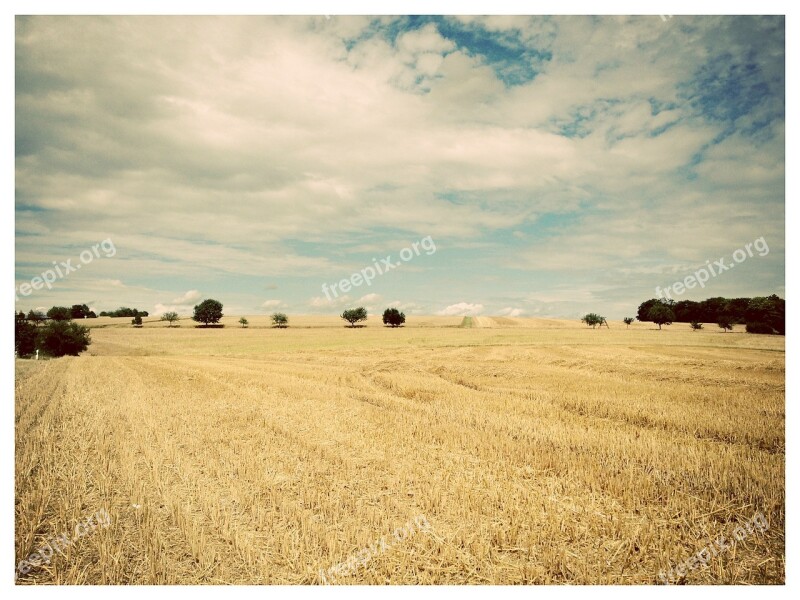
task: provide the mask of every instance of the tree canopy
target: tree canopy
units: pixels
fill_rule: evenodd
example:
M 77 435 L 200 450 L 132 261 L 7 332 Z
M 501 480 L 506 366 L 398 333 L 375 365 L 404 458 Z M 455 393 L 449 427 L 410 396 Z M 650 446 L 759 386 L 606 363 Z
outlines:
M 355 327 L 357 323 L 366 320 L 368 316 L 366 308 L 362 307 L 357 307 L 359 308 L 349 309 L 342 312 L 341 318 L 350 323 L 350 327 Z
M 218 323 L 223 316 L 223 305 L 219 301 L 212 299 L 207 299 L 194 307 L 193 321 L 202 323 L 206 325 Z
M 406 319 L 405 315 L 396 308 L 387 308 L 384 312 L 382 318 L 384 325 L 388 325 L 391 327 L 398 327 L 404 324 Z

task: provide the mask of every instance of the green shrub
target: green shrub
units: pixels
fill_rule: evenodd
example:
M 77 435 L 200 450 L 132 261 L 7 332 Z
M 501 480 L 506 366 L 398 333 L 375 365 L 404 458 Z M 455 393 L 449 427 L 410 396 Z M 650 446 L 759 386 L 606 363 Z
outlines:
M 55 357 L 67 355 L 76 356 L 86 350 L 91 341 L 88 328 L 70 321 L 53 321 L 40 329 L 37 340 L 40 350 L 46 354 Z

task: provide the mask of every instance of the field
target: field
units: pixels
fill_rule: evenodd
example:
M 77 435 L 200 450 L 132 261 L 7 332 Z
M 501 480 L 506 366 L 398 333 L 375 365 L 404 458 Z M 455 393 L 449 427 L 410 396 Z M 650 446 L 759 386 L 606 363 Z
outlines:
M 683 323 L 657 330 L 650 323 L 593 330 L 569 321 L 534 319 L 411 317 L 404 329 L 385 329 L 372 317 L 364 328 L 347 329 L 337 317 L 291 317 L 288 330 L 269 329 L 266 317 L 251 317 L 248 330 L 226 316 L 224 329 L 198 329 L 185 319 L 175 329 L 150 319 L 141 330 L 130 327 L 130 319 L 92 319 L 92 346 L 83 356 L 40 361 L 16 360 L 16 555 L 18 563 L 64 532 L 75 538 L 63 551 L 19 576 L 18 583 L 97 584 L 442 584 L 659 583 L 659 573 L 688 559 L 761 511 L 769 523 L 672 580 L 683 584 L 783 583 L 785 579 L 785 370 L 783 337 L 721 332 L 715 325 L 694 333 Z M 106 509 L 111 524 L 74 534 L 76 523 Z M 420 516 L 428 526 L 392 535 Z

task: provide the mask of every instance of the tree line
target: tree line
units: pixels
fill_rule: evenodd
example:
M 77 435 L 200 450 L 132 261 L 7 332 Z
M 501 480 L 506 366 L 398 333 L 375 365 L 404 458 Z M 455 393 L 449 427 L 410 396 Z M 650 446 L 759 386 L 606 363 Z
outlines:
M 91 342 L 88 328 L 78 324 L 69 319 L 51 319 L 49 323 L 44 323 L 44 319 L 29 319 L 24 312 L 15 313 L 15 352 L 18 357 L 26 358 L 41 353 L 46 356 L 57 357 L 68 355 L 76 356 L 85 350 Z
M 701 301 L 682 300 L 678 301 L 654 298 L 640 303 L 637 312 L 637 320 L 667 325 L 672 322 L 680 322 L 697 324 L 706 323 L 716 323 L 724 329 L 731 329 L 734 324 L 744 324 L 748 333 L 764 333 L 785 335 L 785 300 L 774 294 L 766 297 L 741 298 L 727 299 L 719 296 Z M 723 327 L 728 324 L 732 327 Z

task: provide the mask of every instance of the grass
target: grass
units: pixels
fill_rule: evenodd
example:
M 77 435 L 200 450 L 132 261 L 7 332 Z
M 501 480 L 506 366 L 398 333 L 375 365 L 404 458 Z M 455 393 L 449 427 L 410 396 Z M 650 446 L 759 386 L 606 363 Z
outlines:
M 288 330 L 271 329 L 268 317 L 250 317 L 247 330 L 237 327 L 238 316 L 224 318 L 225 329 L 198 329 L 185 319 L 174 329 L 151 318 L 138 330 L 126 319 L 92 319 L 92 345 L 84 356 L 46 361 L 16 361 L 16 556 L 22 561 L 49 537 L 71 530 L 75 522 L 105 507 L 113 523 L 77 540 L 64 554 L 20 577 L 19 583 L 260 583 L 319 584 L 319 572 L 342 562 L 421 514 L 431 526 L 336 580 L 342 583 L 657 583 L 659 572 L 701 550 L 711 538 L 763 511 L 770 527 L 683 577 L 686 583 L 783 583 L 785 579 L 785 375 L 784 338 L 701 330 L 678 323 L 659 332 L 650 323 L 596 330 L 565 320 L 481 318 L 476 327 L 461 328 L 462 317 L 409 317 L 405 327 L 389 331 L 374 317 L 361 329 L 349 329 L 335 317 L 291 317 Z

